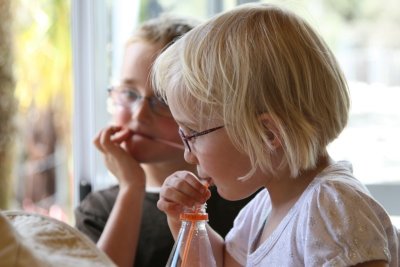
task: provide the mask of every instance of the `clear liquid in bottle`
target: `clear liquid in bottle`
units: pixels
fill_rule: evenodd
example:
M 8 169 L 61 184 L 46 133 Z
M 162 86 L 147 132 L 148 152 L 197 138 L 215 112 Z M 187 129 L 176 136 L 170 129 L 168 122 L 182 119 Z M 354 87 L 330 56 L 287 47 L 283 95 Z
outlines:
M 166 266 L 169 267 L 216 267 L 216 262 L 215 260 L 206 228 L 206 223 L 208 220 L 208 215 L 206 212 L 206 204 L 203 205 L 187 208 L 180 216 L 182 223 L 178 236 Z

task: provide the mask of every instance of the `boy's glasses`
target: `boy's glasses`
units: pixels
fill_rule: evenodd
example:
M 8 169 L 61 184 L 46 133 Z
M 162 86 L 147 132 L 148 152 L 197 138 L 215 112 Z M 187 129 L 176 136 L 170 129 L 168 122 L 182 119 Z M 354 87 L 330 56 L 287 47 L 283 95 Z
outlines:
M 158 115 L 168 117 L 173 117 L 167 104 L 158 98 L 153 96 L 149 97 L 140 95 L 134 90 L 128 87 L 122 86 L 113 86 L 107 89 L 112 105 L 119 105 L 128 108 L 133 112 L 134 112 L 140 102 L 144 100 L 148 101 L 150 108 L 152 112 Z
M 200 136 L 205 135 L 212 132 L 222 128 L 224 127 L 223 125 L 221 126 L 216 127 L 200 132 L 196 133 L 192 135 L 186 136 L 181 128 L 179 128 L 179 133 L 186 147 L 189 151 L 190 152 L 192 152 L 191 148 L 189 144 L 189 141 L 195 138 Z

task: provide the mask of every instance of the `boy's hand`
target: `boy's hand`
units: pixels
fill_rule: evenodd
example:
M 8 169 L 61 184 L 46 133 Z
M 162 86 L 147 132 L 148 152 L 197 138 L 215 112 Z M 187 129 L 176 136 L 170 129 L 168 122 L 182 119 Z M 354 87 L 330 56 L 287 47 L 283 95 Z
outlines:
M 160 210 L 166 213 L 170 222 L 180 224 L 179 216 L 185 207 L 191 207 L 197 204 L 203 204 L 212 195 L 208 189 L 193 173 L 186 171 L 178 171 L 167 177 L 162 186 L 160 193 L 160 198 L 157 205 Z
M 95 138 L 94 141 L 96 148 L 102 152 L 104 156 L 105 163 L 108 169 L 118 180 L 120 185 L 120 189 L 131 188 L 129 187 L 145 188 L 145 175 L 143 170 L 139 163 L 122 147 L 122 143 L 132 137 L 132 132 L 128 129 L 124 129 L 119 126 L 110 126 L 101 130 Z

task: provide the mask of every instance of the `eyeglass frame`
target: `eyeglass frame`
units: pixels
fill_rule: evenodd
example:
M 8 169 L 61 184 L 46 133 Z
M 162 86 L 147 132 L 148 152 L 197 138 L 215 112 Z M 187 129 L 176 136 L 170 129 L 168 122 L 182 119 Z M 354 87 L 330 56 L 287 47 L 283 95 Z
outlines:
M 190 147 L 189 141 L 197 137 L 205 135 L 220 129 L 224 127 L 224 125 L 215 127 L 199 132 L 192 135 L 186 136 L 181 127 L 180 129 L 179 127 L 178 131 L 181 138 L 185 146 L 189 151 L 190 152 L 192 152 L 191 145 Z
M 161 113 L 156 111 L 154 107 L 156 103 L 160 103 L 164 105 L 169 111 L 169 108 L 167 104 L 159 98 L 155 96 L 143 96 L 139 94 L 134 90 L 133 89 L 128 87 L 128 86 L 119 85 L 115 85 L 107 88 L 107 91 L 109 95 L 108 97 L 112 98 L 111 96 L 112 92 L 129 92 L 133 93 L 136 97 L 135 101 L 131 101 L 130 108 L 132 111 L 132 106 L 136 105 L 141 102 L 139 101 L 146 100 L 147 100 L 149 104 L 151 111 L 155 114 L 159 116 L 165 117 L 172 118 L 172 113 L 171 115 L 170 110 L 168 114 Z M 122 102 L 117 104 L 122 105 Z M 121 88 L 125 88 L 123 89 L 121 91 Z

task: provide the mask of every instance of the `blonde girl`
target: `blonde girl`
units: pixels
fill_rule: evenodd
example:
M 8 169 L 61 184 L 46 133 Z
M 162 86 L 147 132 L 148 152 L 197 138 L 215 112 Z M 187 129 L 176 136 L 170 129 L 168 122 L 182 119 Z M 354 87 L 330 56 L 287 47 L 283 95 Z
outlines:
M 367 190 L 353 175 L 350 163 L 341 161 L 335 162 L 329 155 L 326 148 L 342 131 L 348 121 L 349 97 L 346 81 L 334 56 L 320 36 L 302 19 L 288 10 L 269 4 L 244 5 L 215 17 L 194 29 L 160 55 L 153 68 L 156 92 L 167 101 L 186 147 L 185 160 L 197 166 L 198 178 L 186 172 L 178 172 L 168 177 L 162 187 L 158 207 L 167 214 L 170 228 L 175 238 L 179 227 L 179 214 L 184 207 L 203 202 L 210 194 L 202 185 L 199 178 L 215 184 L 220 195 L 229 200 L 243 199 L 260 188 L 264 188 L 239 214 L 232 229 L 224 240 L 209 227 L 208 229 L 218 266 L 399 266 L 397 233 L 384 209 L 374 200 Z

